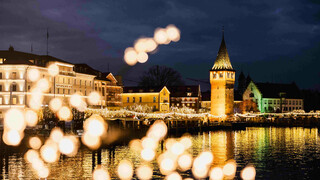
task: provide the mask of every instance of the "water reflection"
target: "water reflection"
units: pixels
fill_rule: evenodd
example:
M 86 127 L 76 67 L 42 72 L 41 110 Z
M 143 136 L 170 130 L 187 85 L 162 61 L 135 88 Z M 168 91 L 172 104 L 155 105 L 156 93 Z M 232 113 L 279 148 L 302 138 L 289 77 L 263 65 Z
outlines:
M 249 162 L 257 168 L 257 179 L 297 179 L 310 178 L 320 172 L 320 150 L 318 138 L 318 128 L 309 129 L 301 128 L 248 128 L 244 131 L 216 131 L 200 133 L 192 136 L 193 145 L 189 152 L 194 156 L 205 150 L 211 150 L 214 156 L 213 165 L 222 167 L 228 159 L 235 159 L 238 165 L 238 170 L 237 175 L 239 178 L 239 170 L 243 169 Z M 101 153 L 98 151 L 93 152 L 84 147 L 80 148 L 78 154 L 72 158 L 62 156 L 58 162 L 49 164 L 50 172 L 49 178 L 52 179 L 90 179 L 92 176 L 92 170 L 98 163 L 108 168 L 111 177 L 116 178 L 116 174 L 115 169 L 122 159 L 129 159 L 134 165 L 136 169 L 142 162 L 139 154 L 133 151 L 127 146 L 118 146 L 107 149 L 102 149 Z M 23 155 L 26 149 L 21 146 L 18 148 L 5 147 L 1 141 L 0 158 L 0 174 L 5 179 L 35 179 L 34 173 L 30 167 L 23 159 Z M 154 178 L 162 178 L 155 161 L 151 162 L 154 168 Z M 161 144 L 156 151 L 161 152 Z M 183 173 L 185 177 L 190 175 Z

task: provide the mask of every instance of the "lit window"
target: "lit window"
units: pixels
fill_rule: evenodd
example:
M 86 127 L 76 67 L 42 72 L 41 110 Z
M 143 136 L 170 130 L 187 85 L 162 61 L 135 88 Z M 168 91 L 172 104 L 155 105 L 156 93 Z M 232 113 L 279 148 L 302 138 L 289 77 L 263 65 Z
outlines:
M 12 79 L 16 79 L 16 75 L 17 73 L 16 72 L 12 72 Z
M 213 74 L 213 78 L 216 78 L 216 74 Z
M 0 79 L 2 79 L 2 73 L 0 73 Z
M 127 103 L 129 103 L 129 97 L 127 97 Z
M 139 97 L 139 101 L 141 104 L 142 100 L 142 97 Z
M 187 96 L 191 96 L 193 94 L 191 93 L 187 93 Z
M 223 73 L 220 73 L 220 78 L 224 77 L 223 76 Z
M 156 100 L 156 97 L 153 97 L 153 101 L 155 104 Z
M 133 103 L 135 103 L 135 97 L 133 97 Z
M 2 85 L 0 85 L 0 91 L 2 91 Z
M 13 84 L 12 87 L 12 91 L 17 91 L 17 87 L 16 84 Z
M 17 99 L 18 98 L 14 97 L 12 99 L 12 104 L 15 104 L 13 105 L 17 104 Z

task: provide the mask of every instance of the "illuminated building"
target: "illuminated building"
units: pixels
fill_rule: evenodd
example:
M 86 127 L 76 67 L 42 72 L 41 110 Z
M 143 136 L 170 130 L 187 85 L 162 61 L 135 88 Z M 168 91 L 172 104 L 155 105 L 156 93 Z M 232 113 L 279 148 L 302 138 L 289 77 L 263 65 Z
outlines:
M 215 116 L 226 117 L 224 116 L 232 115 L 233 113 L 234 94 L 235 72 L 232 67 L 227 50 L 223 34 L 222 40 L 218 54 L 213 66 L 210 72 L 211 96 L 211 114 Z
M 146 105 L 153 108 L 154 111 L 167 112 L 169 111 L 170 97 L 170 93 L 166 86 L 162 87 L 125 87 L 123 88 L 122 99 L 123 107 L 129 107 L 137 104 L 138 105 Z
M 49 89 L 44 94 L 43 105 L 48 105 L 50 100 L 54 97 L 58 97 L 66 101 L 73 93 L 80 93 L 85 99 L 94 89 L 97 75 L 95 74 L 76 71 L 76 65 L 54 57 L 45 55 L 39 55 L 17 51 L 10 47 L 9 50 L 0 51 L 0 118 L 3 118 L 3 112 L 10 108 L 16 107 L 17 108 L 23 108 L 27 107 L 31 98 L 31 92 L 37 81 L 32 81 L 33 78 L 38 79 L 44 78 L 48 80 L 49 84 Z M 49 75 L 48 66 L 53 64 L 58 67 L 57 75 L 53 76 Z M 112 87 L 116 83 L 110 72 L 106 78 L 105 83 Z M 120 95 L 117 95 L 118 104 L 121 104 Z M 118 87 L 120 93 L 122 91 L 122 86 Z
M 290 84 L 263 83 L 255 83 L 251 81 L 248 86 L 243 95 L 243 100 L 252 100 L 257 104 L 259 111 L 263 113 L 268 112 L 289 112 L 295 110 L 303 110 L 303 99 L 300 91 L 298 87 L 294 83 Z
M 121 85 L 121 84 L 111 72 L 101 72 L 90 67 L 89 65 L 85 64 L 76 64 L 75 67 L 76 72 L 81 72 L 83 73 L 95 75 L 94 82 L 94 91 L 98 92 L 101 96 L 101 100 L 96 107 L 106 107 L 110 110 L 113 110 L 120 109 L 122 106 L 121 94 L 123 89 Z
M 201 108 L 207 110 L 211 110 L 211 92 L 209 91 L 205 91 L 207 92 L 201 92 L 202 96 L 201 94 Z
M 201 97 L 200 85 L 198 86 L 168 86 L 169 91 L 171 92 L 170 95 L 170 106 L 173 107 L 178 107 L 178 108 L 182 107 L 186 107 L 194 109 L 196 111 L 198 111 L 200 107 Z

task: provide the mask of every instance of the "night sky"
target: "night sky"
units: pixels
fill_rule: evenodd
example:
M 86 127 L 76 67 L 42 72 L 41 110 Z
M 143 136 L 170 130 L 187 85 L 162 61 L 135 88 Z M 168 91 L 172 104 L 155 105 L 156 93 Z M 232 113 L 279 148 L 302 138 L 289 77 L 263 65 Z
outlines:
M 125 85 L 134 85 L 144 70 L 156 64 L 169 66 L 179 71 L 183 77 L 204 80 L 209 80 L 209 70 L 213 64 L 221 42 L 221 28 L 225 26 L 225 38 L 232 65 L 239 75 L 241 69 L 247 76 L 248 72 L 254 81 L 267 82 L 292 83 L 294 80 L 301 89 L 320 89 L 320 0 L 314 0 L 233 0 L 182 0 L 178 1 L 168 0 L 100 0 L 82 1 L 74 0 L 70 1 L 62 0 L 0 0 L 0 50 L 7 50 L 11 44 L 18 51 L 30 52 L 33 43 L 33 54 L 46 54 L 46 31 L 49 27 L 49 54 L 56 57 L 75 63 L 86 63 L 96 69 L 103 71 L 108 71 L 108 64 L 112 73 L 124 75 Z M 147 63 L 128 67 L 123 60 L 123 53 L 125 48 L 132 46 L 137 38 L 145 36 L 149 37 L 153 36 L 154 29 L 158 27 L 165 27 L 169 24 L 175 24 L 181 31 L 181 41 L 160 46 L 155 54 L 150 55 Z M 198 82 L 185 80 L 185 84 L 193 84 Z M 209 87 L 201 84 L 204 90 Z

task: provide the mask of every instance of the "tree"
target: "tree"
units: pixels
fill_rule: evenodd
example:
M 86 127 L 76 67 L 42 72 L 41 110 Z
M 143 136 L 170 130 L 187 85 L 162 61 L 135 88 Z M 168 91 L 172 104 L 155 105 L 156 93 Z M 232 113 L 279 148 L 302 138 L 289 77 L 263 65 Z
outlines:
M 163 66 L 155 65 L 157 66 L 153 66 L 146 71 L 145 71 L 143 75 L 140 79 L 139 86 L 151 87 L 158 86 L 162 87 L 163 86 L 171 86 L 184 85 L 180 73 L 173 69 L 165 66 Z

